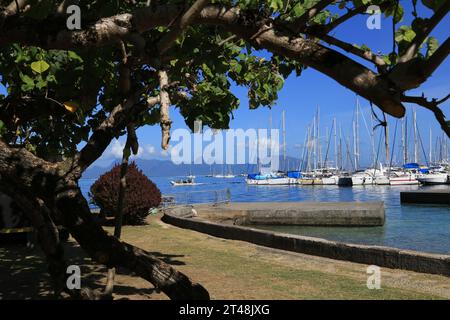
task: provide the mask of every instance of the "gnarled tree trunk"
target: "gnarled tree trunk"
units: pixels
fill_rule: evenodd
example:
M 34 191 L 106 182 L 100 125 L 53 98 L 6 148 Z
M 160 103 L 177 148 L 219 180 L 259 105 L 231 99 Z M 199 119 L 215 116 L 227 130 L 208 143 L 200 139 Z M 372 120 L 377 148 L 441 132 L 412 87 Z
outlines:
M 70 172 L 61 170 L 58 166 L 36 157 L 23 148 L 16 148 L 10 147 L 0 139 L 0 184 L 4 192 L 14 198 L 14 194 L 32 199 L 41 199 L 29 205 L 37 210 L 32 211 L 34 224 L 42 234 L 50 232 L 49 224 L 44 224 L 46 214 L 57 216 L 85 251 L 97 262 L 110 267 L 122 267 L 127 269 L 147 280 L 172 299 L 209 299 L 209 294 L 200 284 L 194 283 L 186 276 L 147 252 L 124 242 L 107 233 L 93 218 L 86 200 L 83 196 L 78 186 L 78 182 Z M 43 247 L 51 266 L 52 272 L 60 287 L 63 280 L 61 272 L 64 267 L 59 241 L 42 241 Z M 45 240 L 51 236 L 41 238 Z M 47 208 L 50 212 L 42 209 Z

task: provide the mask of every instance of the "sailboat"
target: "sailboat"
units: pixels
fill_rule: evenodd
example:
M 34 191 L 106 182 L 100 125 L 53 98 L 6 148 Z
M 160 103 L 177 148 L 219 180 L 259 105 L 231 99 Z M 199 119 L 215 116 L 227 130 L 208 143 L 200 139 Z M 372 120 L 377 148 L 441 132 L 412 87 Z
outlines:
M 442 166 L 437 166 L 439 167 L 430 167 L 428 173 L 424 173 L 417 175 L 417 179 L 420 183 L 428 185 L 439 184 L 450 184 L 450 173 L 446 168 Z
M 259 158 L 257 159 L 258 165 L 258 173 L 254 174 L 248 174 L 245 180 L 247 184 L 252 185 L 288 185 L 292 183 L 293 179 L 287 176 L 284 172 L 278 171 L 273 171 L 272 168 L 260 167 L 259 162 Z M 285 124 L 285 112 L 283 109 L 282 114 L 283 138 L 285 142 L 285 132 L 284 128 Z M 259 149 L 259 138 L 257 135 L 257 149 Z M 284 154 L 284 159 L 286 157 Z M 271 117 L 270 122 L 271 124 Z M 284 152 L 285 154 L 285 147 Z
M 232 174 L 232 171 L 231 166 L 228 166 L 228 173 L 223 176 L 223 178 L 233 178 L 236 176 Z
M 245 180 L 247 184 L 252 185 L 286 185 L 290 184 L 290 178 L 283 173 L 279 172 L 273 172 L 270 168 L 266 168 L 262 167 L 259 174 L 248 174 Z
M 419 184 L 417 177 L 420 173 L 420 165 L 416 163 L 407 163 L 403 165 L 402 169 L 398 170 L 395 170 L 391 171 L 391 174 L 389 178 L 390 184 L 390 185 L 394 186 L 403 185 L 415 185 Z

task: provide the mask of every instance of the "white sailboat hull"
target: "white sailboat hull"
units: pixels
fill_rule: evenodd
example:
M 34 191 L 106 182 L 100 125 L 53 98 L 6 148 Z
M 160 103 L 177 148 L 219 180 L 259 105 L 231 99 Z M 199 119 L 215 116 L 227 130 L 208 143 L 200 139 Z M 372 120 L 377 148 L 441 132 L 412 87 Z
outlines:
M 390 183 L 390 181 L 388 177 L 383 175 L 384 176 L 379 176 L 375 177 L 375 184 L 378 185 L 389 185 Z
M 420 176 L 416 179 L 421 183 L 426 184 L 445 184 L 449 183 L 449 179 L 447 174 L 427 174 L 425 175 Z
M 325 185 L 336 185 L 338 181 L 338 177 L 332 176 L 334 177 L 326 177 L 322 178 L 322 184 Z
M 273 179 L 264 179 L 260 180 L 254 179 L 246 179 L 246 183 L 250 185 L 289 185 L 291 179 L 289 178 L 277 178 Z
M 391 177 L 390 180 L 390 185 L 394 186 L 399 185 L 415 185 L 419 184 L 419 181 L 414 177 L 416 176 L 408 175 L 404 175 L 406 176 Z
M 372 177 L 370 176 L 352 176 L 352 185 L 372 185 L 373 183 L 374 182 Z

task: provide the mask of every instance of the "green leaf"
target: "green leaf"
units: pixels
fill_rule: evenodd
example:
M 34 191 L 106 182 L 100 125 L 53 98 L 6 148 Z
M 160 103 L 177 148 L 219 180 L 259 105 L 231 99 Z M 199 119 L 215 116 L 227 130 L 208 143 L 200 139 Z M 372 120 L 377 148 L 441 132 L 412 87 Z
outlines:
M 388 65 L 392 64 L 391 63 L 389 56 L 385 55 L 383 55 L 382 58 L 384 62 Z
M 47 81 L 43 80 L 45 79 L 40 79 L 36 84 L 36 88 L 40 89 L 39 90 L 47 86 Z
M 392 6 L 386 9 L 385 14 L 387 17 L 392 16 L 394 17 L 394 23 L 396 24 L 400 22 L 402 20 L 404 13 L 403 7 L 399 4 L 398 5 L 394 4 Z
M 21 89 L 24 91 L 30 91 L 34 89 L 35 85 L 34 80 L 30 77 L 27 75 L 20 73 L 19 76 L 23 82 L 22 86 L 21 84 Z
M 0 119 L 0 136 L 1 138 L 6 131 L 6 128 L 2 125 L 4 125 L 2 121 Z
M 412 28 L 407 26 L 401 26 L 395 33 L 395 41 L 398 43 L 402 41 L 410 42 L 415 38 L 416 34 Z
M 426 58 L 428 58 L 438 49 L 439 45 L 439 43 L 437 39 L 433 37 L 429 37 L 426 42 L 427 48 L 426 54 Z
M 68 51 L 67 54 L 68 52 L 68 57 L 72 60 L 77 60 L 75 61 L 83 62 L 83 60 L 78 54 L 73 51 Z
M 283 1 L 281 0 L 271 0 L 269 6 L 269 7 L 273 9 L 273 11 L 277 11 L 283 9 Z
M 38 60 L 40 61 L 36 61 L 32 63 L 31 64 L 31 69 L 39 74 L 44 72 L 50 68 L 49 64 L 43 60 Z

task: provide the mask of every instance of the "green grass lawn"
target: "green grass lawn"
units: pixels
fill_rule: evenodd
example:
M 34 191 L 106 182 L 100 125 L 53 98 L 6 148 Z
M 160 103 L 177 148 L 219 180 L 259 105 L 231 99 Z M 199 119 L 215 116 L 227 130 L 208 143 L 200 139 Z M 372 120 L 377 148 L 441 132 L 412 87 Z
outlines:
M 366 285 L 367 278 L 366 265 L 271 249 L 240 241 L 226 240 L 165 224 L 160 221 L 160 216 L 152 216 L 149 220 L 149 224 L 144 226 L 124 226 L 123 231 L 123 240 L 145 249 L 189 276 L 194 281 L 200 283 L 208 290 L 213 299 L 450 299 L 450 278 L 442 276 L 417 273 L 408 271 L 382 268 L 380 290 L 369 290 Z M 0 299 L 52 299 L 47 268 L 42 253 L 38 250 L 31 250 L 22 245 L 0 247 Z M 118 270 L 114 289 L 115 299 L 168 299 L 164 294 L 155 292 L 151 284 L 140 278 L 129 274 L 122 270 Z M 103 288 L 106 280 L 106 268 L 94 264 L 72 240 L 65 245 L 65 252 L 70 264 L 78 264 L 82 269 L 82 285 L 94 289 Z
M 369 290 L 366 284 L 367 278 L 366 265 L 328 259 L 266 248 L 243 242 L 216 238 L 208 235 L 163 224 L 158 217 L 152 217 L 148 226 L 134 227 L 125 227 L 123 231 L 123 239 L 151 252 L 158 252 L 172 256 L 178 269 L 206 287 L 213 298 L 222 299 L 443 299 L 450 299 L 450 278 L 442 276 L 422 274 L 402 270 L 382 269 L 380 290 Z

